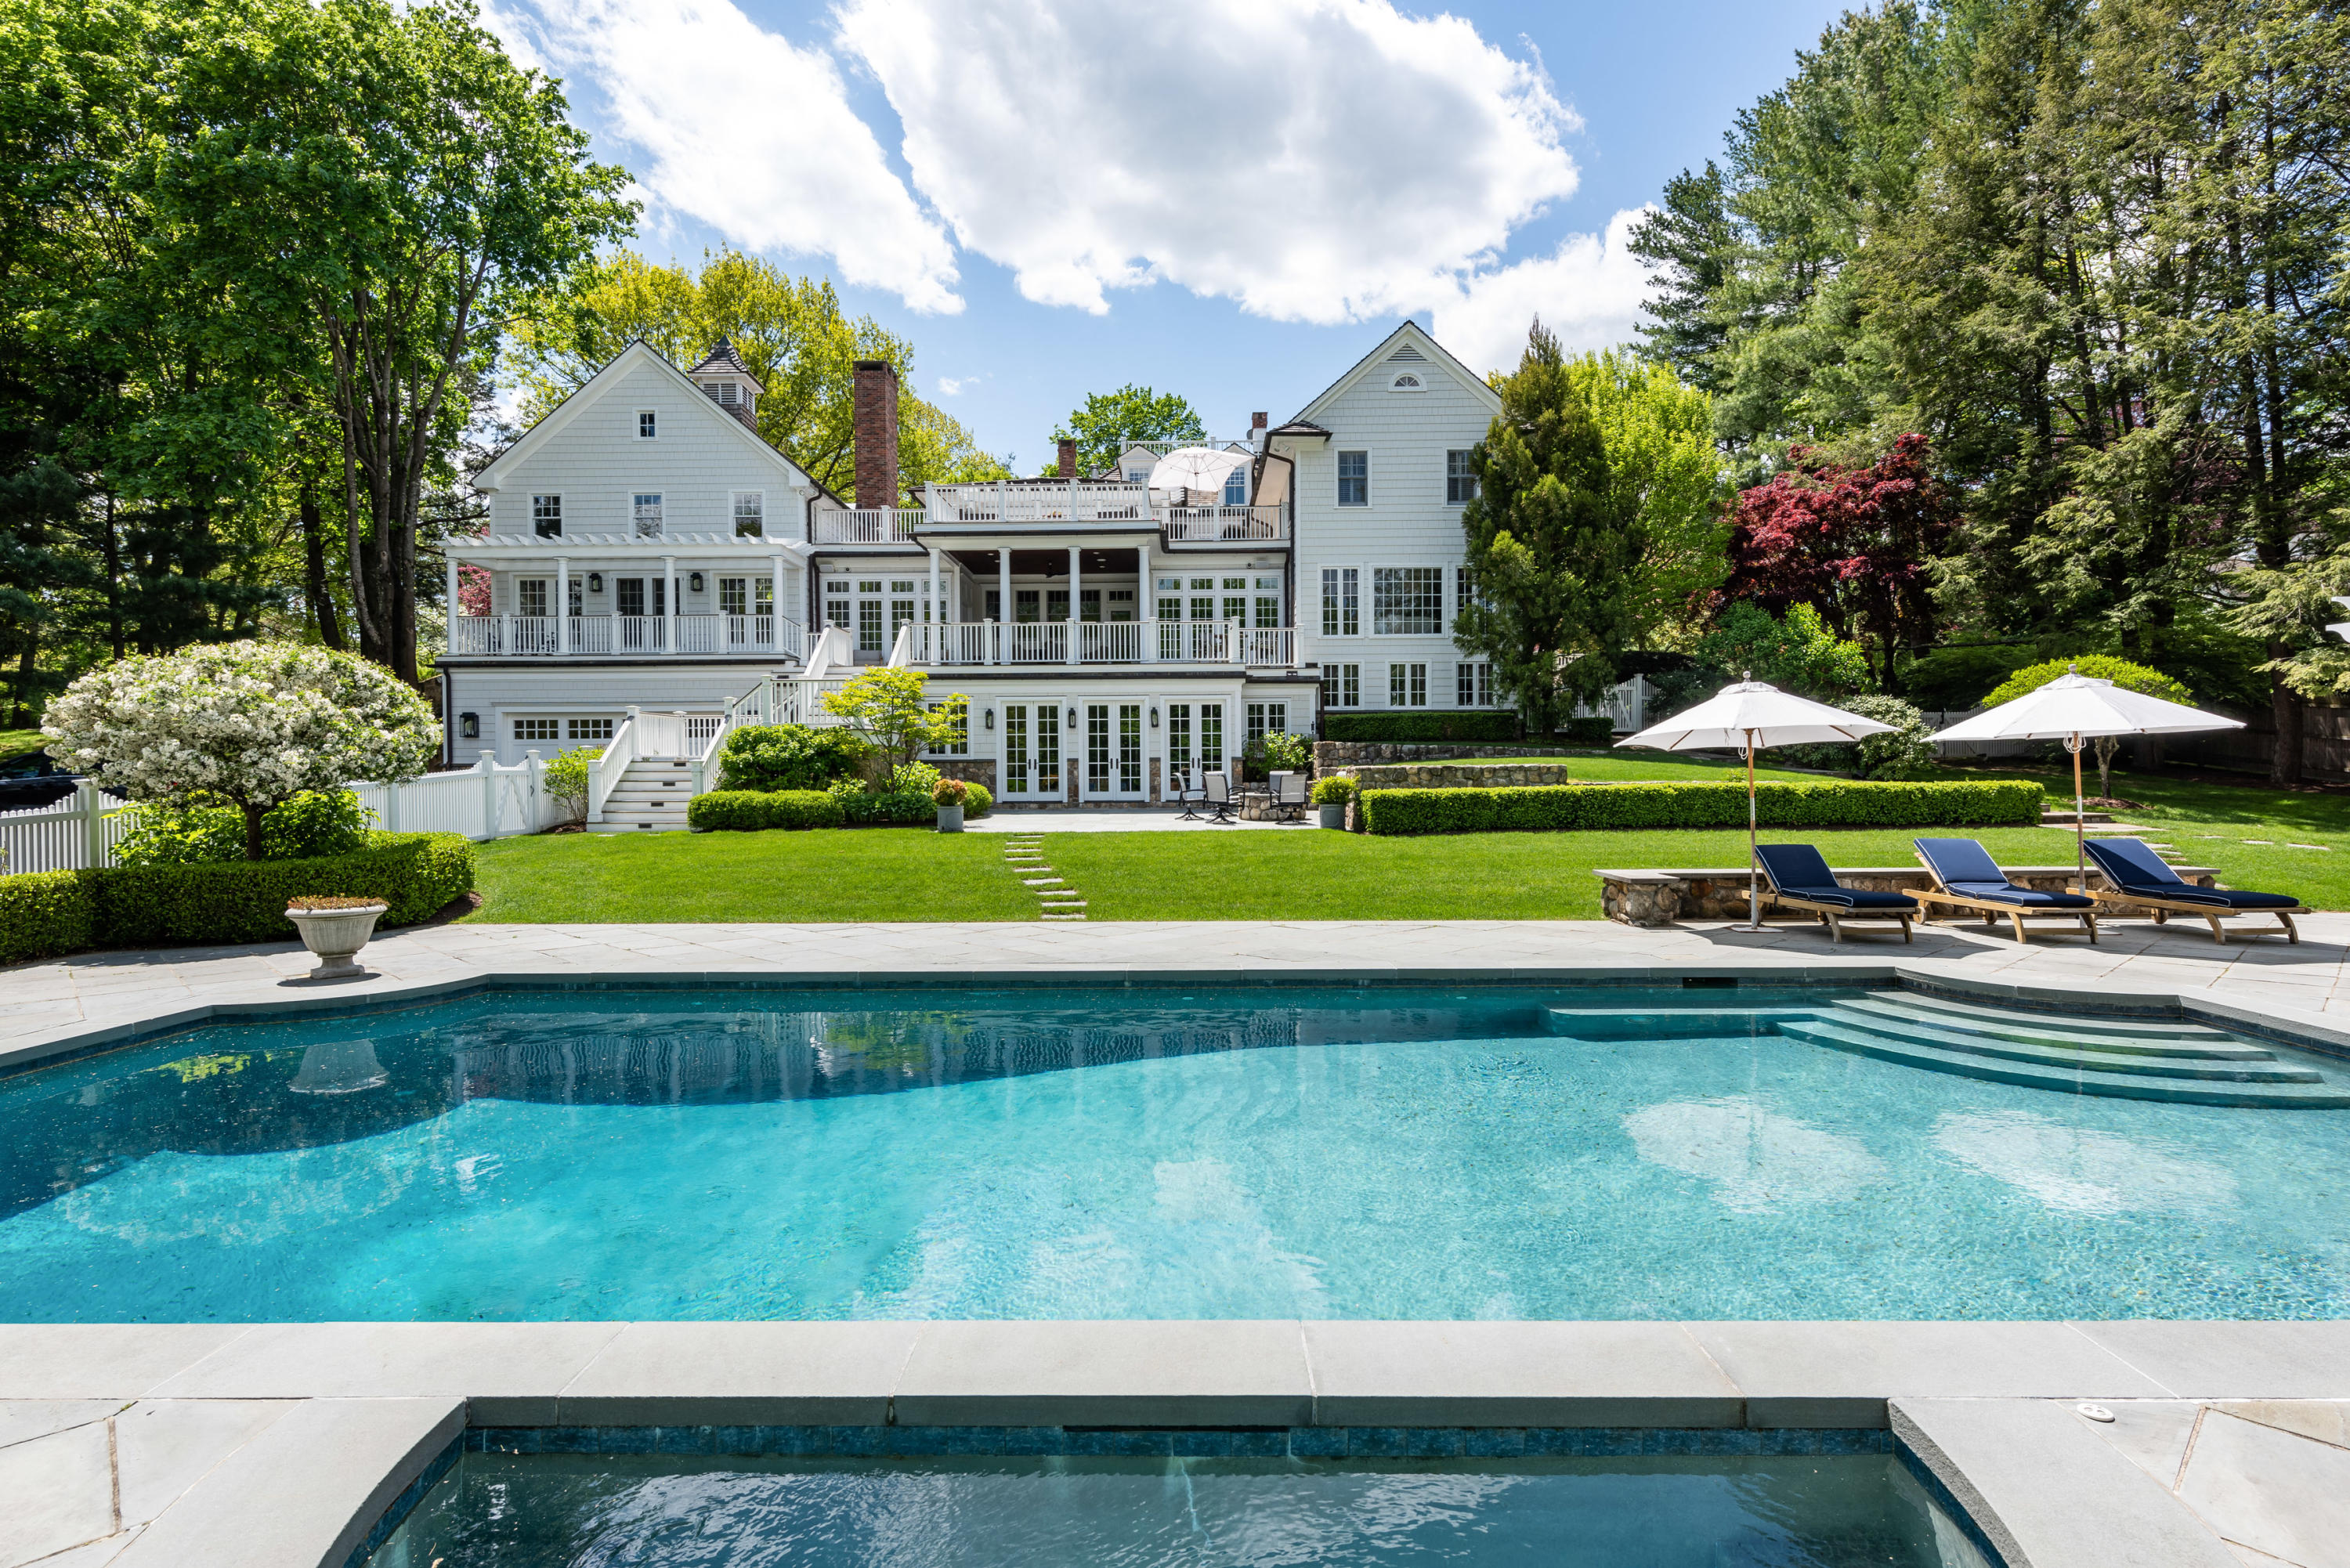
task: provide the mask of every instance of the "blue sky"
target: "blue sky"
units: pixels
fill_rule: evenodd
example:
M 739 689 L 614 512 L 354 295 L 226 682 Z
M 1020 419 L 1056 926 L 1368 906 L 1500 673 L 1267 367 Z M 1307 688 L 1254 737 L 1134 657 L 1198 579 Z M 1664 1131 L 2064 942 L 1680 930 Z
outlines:
M 647 210 L 637 244 L 663 261 L 729 244 L 839 283 L 846 303 L 913 341 L 920 389 L 1025 467 L 1043 459 L 1053 427 L 1087 393 L 1133 380 L 1189 397 L 1216 435 L 1244 432 L 1251 410 L 1290 415 L 1407 314 L 1483 370 L 1507 359 L 1536 309 L 1577 347 L 1625 338 L 1641 286 L 1622 233 L 1672 173 L 1715 154 L 1733 113 L 1778 83 L 1842 6 L 1812 0 L 1591 5 L 1484 1 L 1435 13 L 1354 0 L 490 0 L 484 13 L 519 55 L 562 76 L 600 154 L 634 171 Z

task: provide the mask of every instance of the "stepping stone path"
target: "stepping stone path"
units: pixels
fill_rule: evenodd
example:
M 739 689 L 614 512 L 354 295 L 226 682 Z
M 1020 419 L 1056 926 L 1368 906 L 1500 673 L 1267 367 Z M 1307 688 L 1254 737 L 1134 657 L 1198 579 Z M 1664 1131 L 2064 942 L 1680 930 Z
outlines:
M 1006 863 L 1022 877 L 1024 884 L 1036 892 L 1040 899 L 1042 919 L 1048 920 L 1084 920 L 1087 904 L 1081 894 L 1066 884 L 1045 862 L 1040 839 L 1034 836 L 1022 836 L 1007 840 L 1004 851 Z

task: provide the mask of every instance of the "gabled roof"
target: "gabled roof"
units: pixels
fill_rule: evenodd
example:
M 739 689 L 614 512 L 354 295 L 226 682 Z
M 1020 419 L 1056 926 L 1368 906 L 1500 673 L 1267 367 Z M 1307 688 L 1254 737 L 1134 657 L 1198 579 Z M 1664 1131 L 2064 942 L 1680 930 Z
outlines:
M 1329 405 L 1367 374 L 1390 359 L 1402 357 L 1408 364 L 1430 360 L 1451 372 L 1498 416 L 1502 401 L 1482 379 L 1412 321 L 1408 319 L 1307 405 L 1293 421 L 1273 433 L 1327 433 L 1316 421 Z M 1292 432 L 1293 426 L 1311 424 L 1312 432 Z
M 756 390 L 764 394 L 764 386 L 751 372 L 727 337 L 722 337 L 707 356 L 685 373 L 691 377 L 710 373 L 723 373 L 734 375 L 748 382 Z
M 734 437 L 789 475 L 790 485 L 816 488 L 814 480 L 786 456 L 715 401 L 671 361 L 640 338 L 635 339 L 529 429 L 490 461 L 473 476 L 476 488 L 494 493 L 501 488 L 503 472 L 601 400 L 619 377 L 639 365 L 650 365 L 674 383 L 686 403 L 701 411 L 686 417 L 708 417 L 734 433 Z

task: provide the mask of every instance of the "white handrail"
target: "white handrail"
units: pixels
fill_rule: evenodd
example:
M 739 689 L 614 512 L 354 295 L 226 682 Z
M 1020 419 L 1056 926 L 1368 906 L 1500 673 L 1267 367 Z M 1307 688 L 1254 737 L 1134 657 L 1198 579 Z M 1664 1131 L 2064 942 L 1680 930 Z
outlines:
M 603 822 L 605 805 L 638 753 L 638 709 L 631 706 L 602 753 L 590 761 L 588 819 L 591 824 Z

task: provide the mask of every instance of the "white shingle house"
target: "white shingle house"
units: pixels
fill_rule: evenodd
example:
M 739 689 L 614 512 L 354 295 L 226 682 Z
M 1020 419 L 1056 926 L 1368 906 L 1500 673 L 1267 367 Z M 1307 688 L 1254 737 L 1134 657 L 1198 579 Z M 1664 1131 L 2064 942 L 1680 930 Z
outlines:
M 1111 478 L 1080 478 L 1065 446 L 1061 479 L 928 486 L 911 507 L 849 507 L 754 433 L 758 384 L 725 344 L 688 371 L 634 344 L 482 471 L 491 519 L 486 535 L 450 545 L 452 603 L 460 566 L 487 569 L 490 614 L 454 617 L 442 670 L 451 763 L 605 745 L 594 805 L 608 828 L 674 825 L 709 751 L 731 722 L 824 719 L 818 699 L 861 665 L 892 662 L 926 670 L 931 692 L 971 699 L 968 744 L 945 763 L 988 784 L 1004 805 L 1149 803 L 1170 794 L 1174 774 L 1221 769 L 1265 729 L 1313 733 L 1319 710 L 1487 707 L 1494 701 L 1488 674 L 1449 640 L 1460 593 L 1467 456 L 1500 408 L 1482 379 L 1407 322 L 1286 424 L 1256 418 L 1242 468 L 1213 491 L 1152 490 L 1130 450 Z M 859 496 L 898 494 L 894 371 L 861 361 L 855 386 Z

